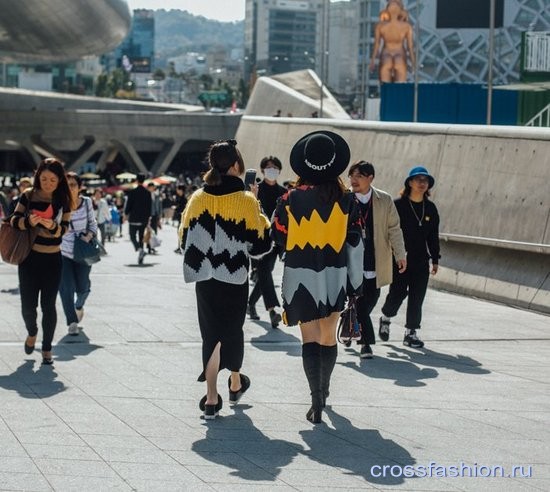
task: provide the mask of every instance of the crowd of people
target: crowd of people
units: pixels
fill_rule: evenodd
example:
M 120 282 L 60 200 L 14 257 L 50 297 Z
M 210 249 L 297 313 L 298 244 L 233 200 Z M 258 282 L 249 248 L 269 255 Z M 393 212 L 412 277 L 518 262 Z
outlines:
M 398 199 L 373 186 L 375 167 L 364 159 L 350 165 L 350 148 L 342 136 L 330 131 L 319 130 L 301 137 L 291 149 L 289 163 L 299 180 L 281 186 L 278 182 L 283 165 L 277 156 L 267 156 L 258 164 L 263 178 L 249 186 L 242 180 L 246 165 L 234 139 L 214 143 L 207 154 L 209 169 L 203 177 L 203 186 L 191 188 L 182 184 L 161 190 L 143 174 L 137 175 L 136 186 L 124 196 L 105 196 L 101 190 L 92 190 L 87 197 L 82 179 L 73 172 L 66 173 L 61 162 L 51 159 L 42 160 L 32 180 L 23 179 L 8 205 L 8 219 L 13 228 L 35 230 L 36 236 L 31 252 L 18 268 L 23 319 L 28 335 L 24 343 L 25 354 L 33 353 L 38 333 L 38 298 L 42 312 L 42 363 L 53 364 L 51 345 L 57 322 L 55 300 L 59 291 L 69 334 L 78 335 L 86 300 L 91 290 L 91 265 L 81 263 L 74 253 L 76 240 L 104 242 L 121 231 L 122 222 L 126 221 L 138 264 L 142 264 L 147 253 L 155 254 L 155 245 L 146 235 L 154 235 L 166 220 L 178 225 L 179 240 L 175 251 L 182 255 L 184 280 L 195 284 L 198 326 L 202 339 L 202 371 L 197 380 L 206 382 L 206 393 L 199 403 L 205 419 L 215 419 L 224 404 L 218 389 L 218 372 L 228 368 L 229 403 L 236 405 L 251 385 L 251 378 L 241 372 L 244 358 L 244 325 L 247 314 L 253 321 L 260 318 L 255 306 L 261 297 L 273 330 L 281 324 L 300 326 L 303 368 L 310 390 L 311 406 L 305 417 L 313 423 L 321 422 L 338 353 L 336 330 L 343 309 L 353 301 L 362 330 L 358 341 L 361 359 L 371 359 L 376 338 L 371 316 L 383 286 L 390 285 L 378 322 L 378 337 L 385 342 L 389 339 L 391 321 L 407 298 L 404 345 L 418 349 L 425 346 L 419 335 L 429 274 L 437 274 L 439 259 L 439 214 L 430 196 L 435 180 L 425 167 L 415 166 L 406 176 Z M 272 273 L 278 260 L 284 262 L 280 303 Z M 347 170 L 349 185 L 340 177 Z M 255 285 L 249 294 L 250 280 Z

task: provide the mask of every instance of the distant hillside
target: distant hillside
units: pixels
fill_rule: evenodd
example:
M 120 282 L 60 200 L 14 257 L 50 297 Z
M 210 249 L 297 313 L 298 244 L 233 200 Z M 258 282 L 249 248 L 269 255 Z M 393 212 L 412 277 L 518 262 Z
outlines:
M 201 16 L 196 16 L 184 10 L 155 10 L 155 45 L 157 66 L 165 66 L 167 58 L 179 55 L 189 51 L 206 52 L 210 46 L 218 44 L 224 45 L 229 49 L 242 47 L 244 38 L 244 21 L 234 22 L 223 22 L 207 19 Z

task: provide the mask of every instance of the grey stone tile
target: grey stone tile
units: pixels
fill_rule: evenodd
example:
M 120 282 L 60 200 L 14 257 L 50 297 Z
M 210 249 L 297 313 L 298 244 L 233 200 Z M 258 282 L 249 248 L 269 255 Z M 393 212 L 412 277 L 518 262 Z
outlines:
M 35 491 L 40 492 L 53 490 L 46 479 L 40 474 L 19 473 L 5 472 L 0 472 L 0 490 L 7 491 L 21 490 L 28 491 Z
M 188 484 L 192 485 L 201 483 L 201 481 L 185 467 L 179 463 L 167 464 L 128 463 L 114 462 L 110 464 L 116 472 L 131 484 L 133 479 L 142 480 L 165 481 L 171 482 L 176 481 L 184 484 Z
M 35 458 L 73 460 L 101 461 L 101 457 L 91 448 L 87 446 L 78 446 L 51 444 L 25 444 L 24 447 L 29 456 Z
M 237 484 L 243 482 L 253 482 L 260 485 L 266 485 L 277 481 L 276 476 L 248 462 L 245 464 L 235 464 L 232 460 L 228 460 L 227 464 L 222 461 L 218 463 L 219 466 L 210 466 L 188 465 L 187 468 L 204 482 L 208 484 L 223 483 L 233 483 Z
M 47 479 L 52 485 L 56 492 L 69 492 L 102 491 L 115 491 L 119 492 L 132 491 L 132 487 L 121 479 L 117 477 L 109 478 L 102 477 L 84 476 L 47 475 Z
M 56 459 L 48 459 L 38 458 L 34 460 L 36 465 L 42 473 L 50 475 L 60 475 L 86 477 L 103 477 L 112 478 L 117 475 L 109 465 L 102 461 L 78 460 Z

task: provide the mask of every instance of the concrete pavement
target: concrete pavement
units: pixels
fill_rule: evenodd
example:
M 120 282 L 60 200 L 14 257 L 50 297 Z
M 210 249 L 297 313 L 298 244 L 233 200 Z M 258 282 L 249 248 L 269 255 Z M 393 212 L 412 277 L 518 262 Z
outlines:
M 433 290 L 428 291 L 422 337 L 427 348 L 415 351 L 402 345 L 404 316 L 400 314 L 392 324 L 391 341 L 374 346 L 375 359 L 361 362 L 356 349 L 340 347 L 324 424 L 315 426 L 304 420 L 308 405 L 308 388 L 301 364 L 299 330 L 295 327 L 272 331 L 265 311 L 258 305 L 263 321 L 246 323 L 244 372 L 251 377 L 252 386 L 236 408 L 227 406 L 227 371 L 220 373 L 220 393 L 226 402 L 217 420 L 205 423 L 197 406 L 206 388 L 195 380 L 201 371 L 200 338 L 197 326 L 193 285 L 183 283 L 181 256 L 174 254 L 176 229 L 167 225 L 160 233 L 163 243 L 156 256 L 147 256 L 142 267 L 137 266 L 136 255 L 126 237 L 107 244 L 109 255 L 92 268 L 92 288 L 79 337 L 68 337 L 60 303 L 53 367 L 41 367 L 39 351 L 27 357 L 22 350 L 25 333 L 20 313 L 16 268 L 0 263 L 0 490 L 42 491 L 153 490 L 365 490 L 550 490 L 550 320 L 548 316 Z M 514 477 L 499 477 L 512 473 L 513 466 L 519 466 Z M 280 264 L 275 277 L 280 284 Z

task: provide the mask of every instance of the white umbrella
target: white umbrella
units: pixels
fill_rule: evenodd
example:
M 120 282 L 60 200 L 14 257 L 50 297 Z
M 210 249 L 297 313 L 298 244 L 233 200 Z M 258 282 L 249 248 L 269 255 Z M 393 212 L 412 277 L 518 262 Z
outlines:
M 124 172 L 117 175 L 116 176 L 117 179 L 122 180 L 132 180 L 136 178 L 137 176 L 138 175 L 128 172 Z

